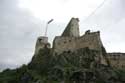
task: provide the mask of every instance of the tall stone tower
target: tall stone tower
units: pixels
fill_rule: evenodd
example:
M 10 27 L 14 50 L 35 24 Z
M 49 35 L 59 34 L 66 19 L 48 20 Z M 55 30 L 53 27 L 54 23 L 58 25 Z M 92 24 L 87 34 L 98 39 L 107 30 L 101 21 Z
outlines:
M 39 36 L 41 37 L 38 37 L 35 48 L 35 54 L 37 54 L 38 53 L 40 49 L 42 49 L 46 47 L 46 48 L 50 48 L 50 44 L 48 42 L 48 37 L 43 36 Z
M 78 25 L 79 19 L 77 18 L 72 18 L 66 28 L 62 34 L 62 36 L 67 37 L 79 37 L 80 36 L 79 33 L 79 23 Z

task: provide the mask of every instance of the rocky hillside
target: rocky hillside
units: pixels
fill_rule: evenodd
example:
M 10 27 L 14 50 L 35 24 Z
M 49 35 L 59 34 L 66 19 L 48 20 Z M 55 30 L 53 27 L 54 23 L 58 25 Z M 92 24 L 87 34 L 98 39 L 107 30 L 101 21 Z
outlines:
M 110 67 L 110 65 L 108 65 L 100 64 L 97 59 L 97 57 L 98 51 L 92 50 L 88 49 L 90 48 L 85 48 L 79 49 L 73 52 L 67 51 L 68 52 L 64 52 L 59 55 L 52 55 L 52 50 L 48 48 L 44 48 L 40 50 L 38 54 L 33 57 L 31 62 L 27 65 L 23 65 L 23 66 L 17 69 L 13 70 L 7 69 L 0 73 L 0 83 L 125 83 L 125 71 Z M 104 51 L 103 51 L 104 53 L 106 52 Z

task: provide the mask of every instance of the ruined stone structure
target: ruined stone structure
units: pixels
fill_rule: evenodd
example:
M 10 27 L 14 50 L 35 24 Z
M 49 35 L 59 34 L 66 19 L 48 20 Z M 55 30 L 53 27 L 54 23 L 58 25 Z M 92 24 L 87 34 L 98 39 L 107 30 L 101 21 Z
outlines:
M 72 18 L 66 28 L 62 34 L 63 37 L 79 37 L 80 36 L 79 31 L 79 23 L 78 25 L 79 19 L 77 18 Z
M 78 26 L 79 19 L 77 18 L 72 18 L 64 31 L 61 36 L 56 36 L 53 42 L 53 55 L 58 55 L 62 53 L 63 52 L 74 52 L 74 51 L 79 49 L 88 47 L 89 49 L 99 51 L 98 58 L 97 56 L 99 63 L 101 60 L 101 63 L 106 63 L 106 56 L 103 56 L 102 52 L 103 46 L 103 45 L 100 38 L 100 33 L 99 31 L 95 32 L 90 32 L 90 30 L 86 31 L 84 35 L 82 36 L 80 36 L 79 29 L 79 24 Z
M 61 36 L 56 36 L 53 42 L 53 46 L 51 50 L 52 50 L 53 55 L 59 55 L 64 52 L 69 52 L 67 53 L 74 52 L 79 49 L 88 47 L 89 49 L 98 51 L 99 53 L 97 55 L 97 59 L 100 63 L 104 64 L 108 64 L 107 63 L 109 59 L 111 63 L 111 65 L 119 67 L 124 67 L 125 62 L 124 59 L 125 61 L 125 56 L 124 54 L 116 53 L 108 53 L 108 55 L 104 55 L 102 52 L 102 50 L 105 50 L 102 43 L 100 36 L 100 32 L 99 31 L 95 32 L 91 32 L 90 30 L 86 31 L 84 35 L 80 36 L 79 29 L 79 19 L 77 18 L 72 18 L 68 24 L 66 28 L 62 34 Z M 42 36 L 38 37 L 35 49 L 35 55 L 37 55 L 37 53 L 38 53 L 40 49 L 45 48 L 45 47 L 50 48 L 50 43 L 48 43 L 48 37 L 47 37 Z
M 125 53 L 108 53 L 108 59 L 109 59 L 112 66 L 114 67 L 121 68 L 125 68 Z
M 53 48 L 55 53 L 59 54 L 63 52 L 64 51 L 75 51 L 77 49 L 88 47 L 91 49 L 97 50 L 101 50 L 102 45 L 103 47 L 100 37 L 100 33 L 99 31 L 95 32 L 86 31 L 86 33 L 82 36 L 80 36 L 79 31 L 79 27 L 78 22 L 79 22 L 78 18 L 72 18 L 71 20 L 64 31 L 61 36 L 56 36 L 53 43 Z
M 35 55 L 37 55 L 37 53 L 38 53 L 40 49 L 45 48 L 45 47 L 50 48 L 50 44 L 48 42 L 48 37 L 47 37 L 42 36 L 38 37 L 35 48 Z
M 63 36 L 59 36 L 55 37 L 53 44 L 53 48 L 55 53 L 59 54 L 63 52 L 64 51 L 75 51 L 77 49 L 88 47 L 89 49 L 98 50 L 96 51 L 101 51 L 102 46 L 103 47 L 100 37 L 100 32 L 99 31 L 97 32 L 85 33 L 83 36 L 79 37 L 75 37 Z

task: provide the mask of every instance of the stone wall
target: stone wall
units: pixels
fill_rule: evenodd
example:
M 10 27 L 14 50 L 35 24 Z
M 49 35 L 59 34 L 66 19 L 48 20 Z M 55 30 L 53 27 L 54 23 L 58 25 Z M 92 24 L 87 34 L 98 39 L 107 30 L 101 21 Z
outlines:
M 58 36 L 57 38 L 56 36 L 53 42 L 53 47 L 54 53 L 59 54 L 65 51 L 74 51 L 75 50 L 77 46 L 76 47 L 77 43 L 76 45 L 77 38 L 73 37 L 62 37 Z
M 94 32 L 86 33 L 78 39 L 76 43 L 77 45 L 76 49 L 77 48 L 82 48 L 89 47 L 89 49 L 97 50 L 100 51 L 102 46 L 103 46 L 100 38 L 100 32 L 98 31 L 96 32 Z
M 121 68 L 125 68 L 125 53 L 108 53 L 108 57 L 112 66 L 114 67 Z
M 72 18 L 68 24 L 66 28 L 62 34 L 63 37 L 79 37 L 80 36 L 79 31 L 79 23 L 78 25 L 79 19 L 77 18 Z
M 35 48 L 35 53 L 36 55 L 39 51 L 41 49 L 45 47 L 50 48 L 50 44 L 48 42 L 48 37 L 47 37 L 42 36 L 38 37 Z
M 100 38 L 100 33 L 98 32 L 91 32 L 93 33 L 86 34 L 80 37 L 75 38 L 77 37 L 65 37 L 61 36 L 55 37 L 53 44 L 53 48 L 54 52 L 58 53 L 59 54 L 63 52 L 64 51 L 75 51 L 77 49 L 88 47 L 89 49 L 96 50 L 100 51 L 101 47 L 103 46 Z

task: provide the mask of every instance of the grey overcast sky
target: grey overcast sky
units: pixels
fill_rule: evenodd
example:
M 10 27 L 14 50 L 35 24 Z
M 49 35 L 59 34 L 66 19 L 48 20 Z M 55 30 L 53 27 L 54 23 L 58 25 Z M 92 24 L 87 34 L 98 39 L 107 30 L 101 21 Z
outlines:
M 124 29 L 125 23 L 125 0 L 0 0 L 0 70 L 7 68 L 13 68 L 21 66 L 23 64 L 27 64 L 31 59 L 34 53 L 34 49 L 37 37 L 43 35 L 44 35 L 45 30 L 46 22 L 52 18 L 55 20 L 50 24 L 49 25 L 48 33 L 49 41 L 52 42 L 53 38 L 58 35 L 60 35 L 69 21 L 71 17 L 78 17 L 80 20 L 80 30 L 81 36 L 85 31 L 89 29 L 93 31 L 101 30 L 101 38 L 103 43 L 105 47 L 108 52 L 125 52 L 125 37 L 124 39 L 125 31 L 125 27 Z

